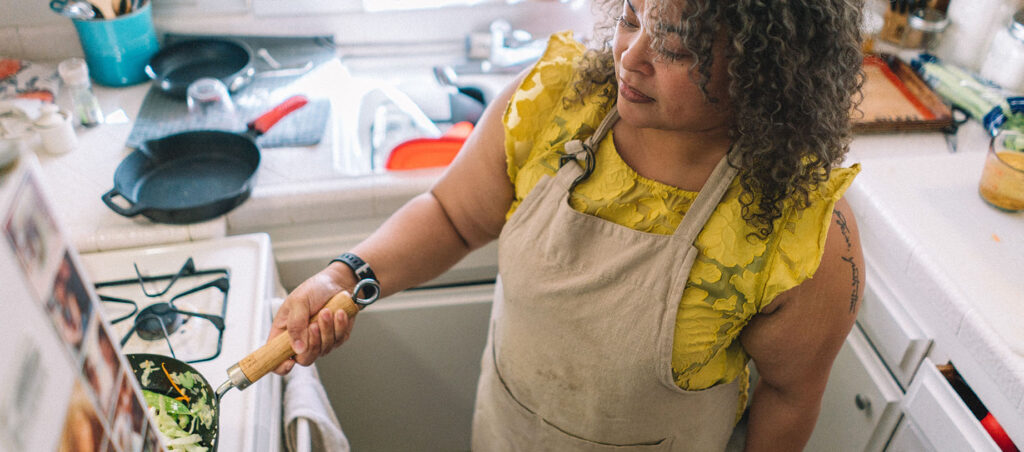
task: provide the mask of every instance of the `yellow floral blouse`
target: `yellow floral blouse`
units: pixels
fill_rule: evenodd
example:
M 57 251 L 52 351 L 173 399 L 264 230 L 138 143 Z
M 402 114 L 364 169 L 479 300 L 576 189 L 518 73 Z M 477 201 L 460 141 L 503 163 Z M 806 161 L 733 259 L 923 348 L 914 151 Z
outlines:
M 856 167 L 833 169 L 830 179 L 811 195 L 811 205 L 804 210 L 786 209 L 773 234 L 765 241 L 746 239 L 753 230 L 741 216 L 739 179 L 734 181 L 695 243 L 701 252 L 694 265 L 678 311 L 672 360 L 674 379 L 685 390 L 700 390 L 741 377 L 741 407 L 745 405 L 748 382 L 746 368 L 748 357 L 737 338 L 748 321 L 778 295 L 812 276 L 820 263 L 833 207 L 860 169 Z M 584 50 L 568 31 L 551 36 L 548 48 L 511 99 L 504 116 L 508 174 L 515 187 L 515 198 L 507 216 L 511 215 L 543 175 L 555 174 L 566 141 L 591 135 L 607 111 L 594 96 L 583 104 L 566 105 L 562 99 L 571 92 L 574 64 Z M 596 171 L 572 192 L 571 203 L 574 209 L 641 231 L 672 235 L 697 194 L 642 177 L 619 158 L 610 133 L 596 150 Z

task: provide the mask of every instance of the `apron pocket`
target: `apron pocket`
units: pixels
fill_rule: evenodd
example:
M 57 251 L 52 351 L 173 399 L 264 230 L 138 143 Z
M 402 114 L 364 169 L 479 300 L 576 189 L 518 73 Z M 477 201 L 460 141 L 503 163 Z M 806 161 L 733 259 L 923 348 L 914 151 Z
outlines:
M 517 446 L 517 450 L 559 451 L 666 451 L 671 450 L 673 441 L 671 437 L 631 444 L 615 444 L 590 440 L 579 436 L 549 422 L 521 403 L 509 390 L 497 367 L 493 366 L 494 375 L 491 390 L 495 418 L 490 421 L 503 424 L 507 428 L 506 432 L 519 432 L 520 438 L 512 438 L 511 442 L 521 442 L 525 443 Z M 494 437 L 495 443 L 506 443 L 510 438 L 499 439 Z M 486 448 L 486 444 L 479 444 Z

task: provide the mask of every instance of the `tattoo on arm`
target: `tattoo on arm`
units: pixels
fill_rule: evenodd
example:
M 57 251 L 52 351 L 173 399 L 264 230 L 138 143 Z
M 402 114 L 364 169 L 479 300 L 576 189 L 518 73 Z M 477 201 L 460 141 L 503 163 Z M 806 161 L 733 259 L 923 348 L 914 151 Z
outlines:
M 840 211 L 836 209 L 833 214 L 836 218 L 836 223 L 839 227 L 845 241 L 848 251 L 852 249 L 852 245 L 850 237 L 850 232 L 847 220 L 844 215 Z
M 849 312 L 851 313 L 855 312 L 859 294 L 860 284 L 859 269 L 854 261 L 853 257 L 841 257 L 842 260 L 850 264 L 852 272 L 852 292 L 850 298 Z

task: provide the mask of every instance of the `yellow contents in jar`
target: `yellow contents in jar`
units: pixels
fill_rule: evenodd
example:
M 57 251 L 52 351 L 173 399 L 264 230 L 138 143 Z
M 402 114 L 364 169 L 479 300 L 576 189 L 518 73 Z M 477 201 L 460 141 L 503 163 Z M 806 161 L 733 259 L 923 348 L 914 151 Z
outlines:
M 1024 152 L 1010 151 L 988 152 L 979 187 L 980 194 L 984 200 L 998 208 L 1009 211 L 1017 211 L 1024 210 Z

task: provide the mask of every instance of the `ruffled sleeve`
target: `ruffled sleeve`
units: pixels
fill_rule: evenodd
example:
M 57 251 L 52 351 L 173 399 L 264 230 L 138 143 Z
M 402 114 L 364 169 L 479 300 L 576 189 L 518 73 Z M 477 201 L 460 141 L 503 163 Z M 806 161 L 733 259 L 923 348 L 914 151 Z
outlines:
M 565 90 L 569 87 L 574 75 L 575 63 L 583 53 L 584 47 L 573 38 L 572 32 L 567 31 L 554 34 L 549 38 L 547 49 L 514 93 L 509 103 L 504 116 L 506 154 L 508 175 L 515 185 L 519 172 L 527 163 L 547 148 L 536 145 L 544 140 L 544 136 L 541 132 L 550 128 L 551 124 L 558 121 Z
M 860 170 L 860 164 L 855 164 L 848 168 L 838 168 L 833 170 L 828 181 L 822 184 L 818 191 L 811 194 L 811 204 L 804 210 L 791 209 L 789 215 L 780 225 L 778 236 L 778 251 L 766 268 L 767 274 L 760 309 L 768 305 L 781 293 L 796 286 L 814 275 L 821 262 L 835 204 L 842 196 Z

